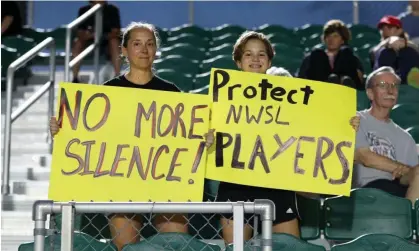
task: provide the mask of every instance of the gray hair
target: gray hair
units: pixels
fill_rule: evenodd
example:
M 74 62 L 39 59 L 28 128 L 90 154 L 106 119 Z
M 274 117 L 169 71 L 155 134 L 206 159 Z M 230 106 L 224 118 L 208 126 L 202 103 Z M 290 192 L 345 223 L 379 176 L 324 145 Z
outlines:
M 289 77 L 293 77 L 290 73 L 289 71 L 284 68 L 280 67 L 271 67 L 271 68 L 267 70 L 267 74 L 271 75 L 282 76 Z
M 397 80 L 400 84 L 401 80 L 399 76 L 398 76 L 392 67 L 387 66 L 383 66 L 379 68 L 370 73 L 367 78 L 365 84 L 366 82 L 366 89 L 371 88 L 372 88 L 374 78 L 378 75 L 382 73 L 390 73 L 394 75 L 397 79 Z

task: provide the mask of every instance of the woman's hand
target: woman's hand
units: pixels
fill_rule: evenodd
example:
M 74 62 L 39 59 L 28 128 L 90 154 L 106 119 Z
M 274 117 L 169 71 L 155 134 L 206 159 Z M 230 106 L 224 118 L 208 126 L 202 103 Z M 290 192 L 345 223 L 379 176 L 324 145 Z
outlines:
M 360 118 L 359 116 L 355 116 L 350 119 L 350 124 L 356 132 L 357 131 L 358 131 L 360 124 Z
M 214 142 L 215 134 L 215 129 L 211 129 L 207 132 L 209 133 L 205 133 L 204 136 L 206 143 L 206 147 L 209 148 L 211 147 Z
M 59 124 L 55 116 L 52 116 L 50 119 L 49 125 L 51 134 L 53 138 L 57 133 L 58 133 L 60 129 Z

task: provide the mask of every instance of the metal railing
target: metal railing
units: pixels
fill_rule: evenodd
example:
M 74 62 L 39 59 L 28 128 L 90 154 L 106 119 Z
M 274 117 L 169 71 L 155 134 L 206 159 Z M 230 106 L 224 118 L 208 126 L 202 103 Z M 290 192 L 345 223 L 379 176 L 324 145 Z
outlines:
M 253 202 L 187 202 L 183 203 L 161 202 L 128 202 L 124 203 L 104 202 L 77 202 L 61 203 L 50 201 L 38 201 L 34 203 L 33 210 L 33 220 L 35 225 L 34 234 L 34 251 L 43 251 L 45 246 L 47 232 L 46 225 L 47 215 L 61 213 L 61 241 L 60 243 L 61 251 L 72 251 L 74 243 L 75 217 L 75 213 L 97 213 L 109 215 L 114 213 L 121 214 L 168 214 L 214 214 L 233 214 L 234 221 L 233 230 L 233 240 L 234 250 L 242 251 L 244 247 L 244 214 L 250 214 L 259 215 L 261 222 L 261 234 L 260 238 L 261 246 L 263 251 L 272 251 L 272 225 L 275 218 L 275 206 L 273 202 L 268 200 L 256 200 Z M 85 242 L 84 246 L 89 244 Z M 56 250 L 55 246 L 52 247 Z
M 47 124 L 49 122 L 49 118 L 54 115 L 54 103 L 55 93 L 54 95 L 55 87 L 55 73 L 56 63 L 55 59 L 56 55 L 56 47 L 54 39 L 52 37 L 48 37 L 36 46 L 27 52 L 9 65 L 7 73 L 6 101 L 5 124 L 4 128 L 3 151 L 3 162 L 2 185 L 1 189 L 2 191 L 2 195 L 8 195 L 10 192 L 10 187 L 9 183 L 10 175 L 11 140 L 11 127 L 13 122 L 18 118 L 41 97 L 48 91 L 49 92 L 48 113 L 48 119 Z M 12 94 L 14 82 L 14 76 L 16 71 L 38 55 L 38 53 L 45 49 L 46 47 L 50 47 L 50 60 L 49 64 L 50 68 L 50 72 L 49 81 L 46 83 L 12 113 Z M 48 138 L 49 144 L 49 152 L 52 153 L 52 139 Z
M 100 47 L 100 43 L 102 38 L 103 22 L 103 7 L 101 4 L 97 4 L 86 12 L 66 26 L 65 56 L 64 75 L 64 80 L 68 82 L 70 81 L 70 70 L 78 63 L 84 58 L 94 51 L 95 82 L 98 82 L 99 78 L 99 65 Z M 78 27 L 82 23 L 92 16 L 95 13 L 95 28 L 94 30 L 95 34 L 94 39 L 94 43 L 90 45 L 86 48 L 77 56 L 70 61 L 71 51 L 72 34 L 72 30 Z

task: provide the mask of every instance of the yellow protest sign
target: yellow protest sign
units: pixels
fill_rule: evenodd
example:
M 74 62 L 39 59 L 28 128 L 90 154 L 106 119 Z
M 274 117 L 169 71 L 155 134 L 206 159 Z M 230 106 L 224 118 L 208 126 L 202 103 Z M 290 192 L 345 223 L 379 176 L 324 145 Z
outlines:
M 233 183 L 271 188 L 327 194 L 350 195 L 355 133 L 349 123 L 350 118 L 356 114 L 356 90 L 339 85 L 286 77 L 282 77 L 219 69 L 212 69 L 209 93 L 213 100 L 211 125 L 216 131 L 216 143 L 209 151 L 206 173 L 206 178 Z
M 205 142 L 202 136 L 208 131 L 208 119 L 209 115 L 208 96 L 138 89 L 67 83 L 62 83 L 59 90 L 58 117 L 62 125 L 59 133 L 55 136 L 49 192 L 49 199 L 57 201 L 131 201 L 170 201 L 174 202 L 195 201 L 202 201 L 204 182 L 206 154 Z

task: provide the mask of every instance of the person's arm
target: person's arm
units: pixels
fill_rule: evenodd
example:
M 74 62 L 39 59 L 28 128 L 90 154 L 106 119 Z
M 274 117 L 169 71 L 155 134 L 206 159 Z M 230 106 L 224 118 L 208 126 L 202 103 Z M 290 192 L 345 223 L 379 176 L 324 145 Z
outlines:
M 386 172 L 393 173 L 396 171 L 407 171 L 409 167 L 401 163 L 392 160 L 388 158 L 375 153 L 370 150 L 370 146 L 369 142 L 367 138 L 365 125 L 366 121 L 362 114 L 358 113 L 357 115 L 361 117 L 359 129 L 356 134 L 355 148 L 354 159 L 354 164 L 361 164 L 367 168 L 373 168 L 379 170 L 385 171 Z
M 116 6 L 112 6 L 112 16 L 110 19 L 110 26 L 111 30 L 108 35 L 109 39 L 114 38 L 119 38 L 120 36 L 121 25 L 120 14 L 119 10 Z
M 297 73 L 297 77 L 300 78 L 307 79 L 307 72 L 309 67 L 309 63 L 310 59 L 309 61 L 310 56 L 308 54 L 303 60 L 303 61 Z
M 5 16 L 3 20 L 2 19 L 1 28 L 1 33 L 3 34 L 9 27 L 12 23 L 14 19 L 14 17 L 12 16 Z
M 416 145 L 415 141 L 411 138 L 406 145 L 406 150 L 403 152 L 405 153 L 407 158 L 406 160 L 406 164 L 414 168 L 419 168 L 419 159 L 418 154 L 416 149 Z M 413 172 L 414 171 L 410 172 L 400 178 L 400 183 L 405 185 L 409 185 L 411 179 L 414 174 Z
M 373 152 L 367 147 L 360 147 L 362 148 L 357 148 L 355 151 L 355 160 L 354 160 L 356 164 L 361 164 L 368 168 L 372 168 L 383 171 L 387 172 L 392 173 L 398 169 L 402 169 L 400 170 L 406 172 L 408 171 L 410 167 L 404 164 L 390 159 L 386 157 L 380 155 Z

